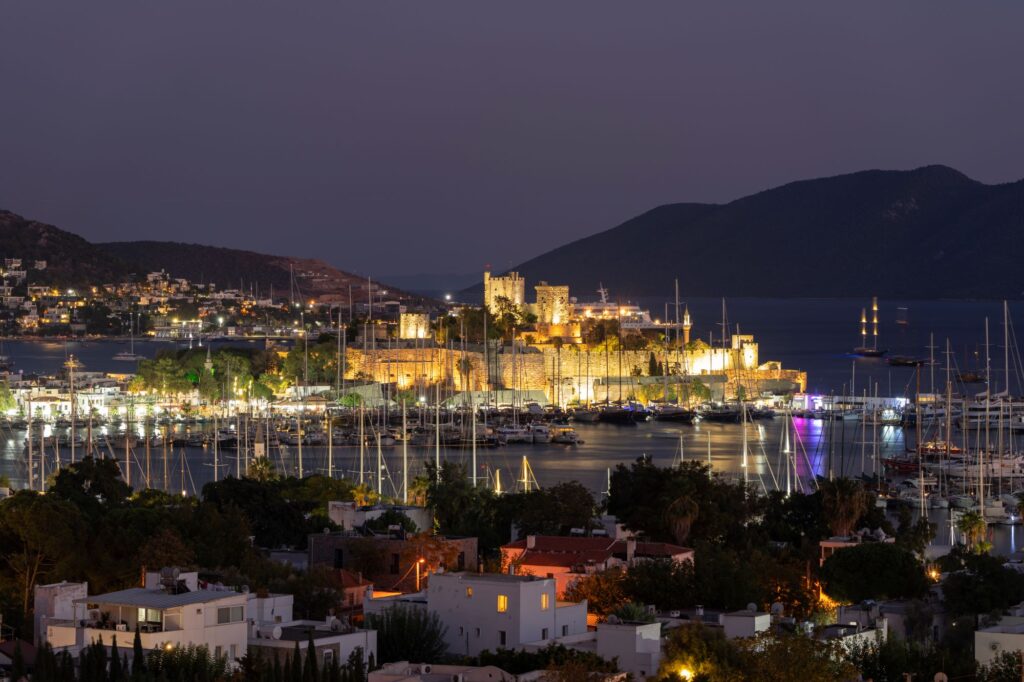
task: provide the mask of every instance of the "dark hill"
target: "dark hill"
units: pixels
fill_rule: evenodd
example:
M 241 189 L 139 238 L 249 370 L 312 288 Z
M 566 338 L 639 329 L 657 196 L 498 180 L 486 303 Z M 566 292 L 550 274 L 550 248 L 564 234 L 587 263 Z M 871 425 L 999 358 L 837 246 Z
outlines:
M 533 283 L 541 279 L 570 285 L 576 292 L 590 292 L 602 281 L 615 295 L 632 296 L 670 293 L 674 277 L 679 277 L 682 290 L 691 296 L 879 296 L 921 298 L 958 297 L 1021 297 L 1024 293 L 1024 181 L 1000 185 L 985 185 L 945 166 L 929 166 L 910 171 L 869 171 L 792 183 L 720 205 L 674 204 L 658 207 L 611 229 L 552 250 L 513 268 Z
M 197 283 L 213 283 L 219 288 L 242 288 L 257 291 L 262 296 L 268 295 L 272 289 L 276 296 L 287 296 L 291 290 L 292 275 L 301 297 L 314 297 L 321 301 L 347 304 L 350 286 L 354 302 L 366 301 L 368 283 L 365 277 L 339 270 L 321 260 L 269 255 L 243 250 L 175 242 L 138 241 L 134 242 L 111 242 L 97 245 L 102 249 L 143 272 L 165 271 L 174 277 L 181 277 Z M 421 297 L 378 282 L 374 289 L 387 291 L 387 299 L 422 301 Z
M 0 210 L 0 258 L 22 259 L 24 268 L 30 269 L 29 283 L 62 286 L 83 286 L 114 282 L 128 275 L 128 267 L 114 256 L 98 248 L 79 236 L 50 225 L 26 219 L 9 211 Z M 46 270 L 30 271 L 34 260 L 45 260 L 47 264 Z
M 164 270 L 175 277 L 181 277 L 197 283 L 213 283 L 219 288 L 259 287 L 261 291 L 269 291 L 271 286 L 278 292 L 288 292 L 290 281 L 288 259 L 249 251 L 187 243 L 150 241 L 99 243 L 97 247 L 144 273 Z
M 293 276 L 300 295 L 312 297 L 324 302 L 347 303 L 350 286 L 354 302 L 366 301 L 368 282 L 364 277 L 339 270 L 319 260 L 267 255 L 248 251 L 183 243 L 147 241 L 93 244 L 79 236 L 50 225 L 29 220 L 8 211 L 0 210 L 0 258 L 22 259 L 24 268 L 29 269 L 28 283 L 63 286 L 88 286 L 136 279 L 150 272 L 164 270 L 174 277 L 185 278 L 196 283 L 214 283 L 219 289 L 245 287 L 266 296 L 273 287 L 277 296 L 288 296 Z M 375 298 L 381 290 L 387 291 L 387 298 L 422 302 L 424 298 L 375 282 Z M 32 270 L 34 260 L 46 260 L 46 270 Z

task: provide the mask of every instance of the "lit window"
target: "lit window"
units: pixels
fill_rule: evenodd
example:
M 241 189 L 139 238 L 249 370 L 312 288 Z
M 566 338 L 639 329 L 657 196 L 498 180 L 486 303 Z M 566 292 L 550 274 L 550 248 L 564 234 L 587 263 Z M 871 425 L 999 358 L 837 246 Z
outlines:
M 541 594 L 541 610 L 548 610 L 550 602 L 549 598 L 549 594 L 545 592 Z
M 502 613 L 507 612 L 508 608 L 508 596 L 506 595 L 499 594 L 497 598 L 497 612 Z
M 473 591 L 472 587 L 467 587 L 465 592 L 467 598 L 471 598 L 473 595 Z

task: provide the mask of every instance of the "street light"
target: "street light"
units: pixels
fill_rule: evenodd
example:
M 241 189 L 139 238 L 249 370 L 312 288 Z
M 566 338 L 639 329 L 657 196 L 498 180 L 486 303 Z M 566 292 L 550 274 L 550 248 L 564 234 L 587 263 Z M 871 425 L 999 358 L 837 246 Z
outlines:
M 419 558 L 416 562 L 415 566 L 416 572 L 416 591 L 419 592 L 420 590 L 421 574 L 421 565 L 425 564 L 425 558 Z

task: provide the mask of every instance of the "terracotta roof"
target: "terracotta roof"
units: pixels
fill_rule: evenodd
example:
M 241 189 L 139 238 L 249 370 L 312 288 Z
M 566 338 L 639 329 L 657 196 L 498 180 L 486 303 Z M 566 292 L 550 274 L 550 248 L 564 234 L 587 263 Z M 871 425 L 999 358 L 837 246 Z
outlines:
M 614 556 L 625 559 L 627 548 L 627 540 L 614 540 L 604 537 L 550 536 L 533 536 L 533 547 L 528 548 L 528 539 L 523 539 L 506 544 L 501 548 L 512 550 L 516 549 L 525 550 L 522 563 L 530 565 L 565 566 L 592 561 L 600 563 Z M 634 556 L 648 558 L 660 557 L 669 558 L 693 550 L 669 542 L 636 542 Z
M 684 553 L 692 552 L 693 549 L 669 543 L 657 542 L 638 542 L 636 547 L 635 556 L 650 557 L 669 557 Z
M 373 584 L 372 581 L 367 580 L 360 575 L 345 569 L 338 569 L 338 573 L 342 583 L 342 587 L 346 589 L 356 587 L 369 586 Z
M 567 552 L 548 552 L 532 550 L 527 550 L 521 557 L 521 565 L 528 566 L 571 567 L 577 564 L 592 562 L 600 564 L 605 562 L 611 556 L 611 552 L 593 551 Z
M 548 552 L 610 551 L 617 541 L 610 538 L 602 537 L 554 536 L 539 536 L 534 536 L 535 542 L 532 550 Z M 522 539 L 508 544 L 503 547 L 513 549 L 527 549 L 527 539 Z
M 13 661 L 16 644 L 20 646 L 23 661 L 29 667 L 33 666 L 36 658 L 36 649 L 31 643 L 21 640 L 7 640 L 0 643 L 0 652 Z

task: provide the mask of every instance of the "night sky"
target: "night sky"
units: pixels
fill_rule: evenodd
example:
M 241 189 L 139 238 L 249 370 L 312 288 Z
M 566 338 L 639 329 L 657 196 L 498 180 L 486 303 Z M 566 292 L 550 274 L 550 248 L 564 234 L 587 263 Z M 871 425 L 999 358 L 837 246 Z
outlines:
M 1024 177 L 1024 2 L 650 2 L 222 2 L 107 2 L 7 0 L 0 7 L 0 207 L 77 232 L 91 240 L 175 239 L 325 259 L 340 267 L 365 274 L 477 272 L 486 262 L 504 268 L 578 237 L 602 230 L 658 204 L 680 201 L 724 201 L 789 181 L 871 168 L 907 168 L 943 162 L 987 183 Z

